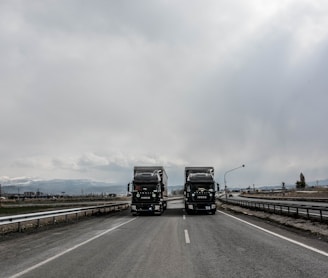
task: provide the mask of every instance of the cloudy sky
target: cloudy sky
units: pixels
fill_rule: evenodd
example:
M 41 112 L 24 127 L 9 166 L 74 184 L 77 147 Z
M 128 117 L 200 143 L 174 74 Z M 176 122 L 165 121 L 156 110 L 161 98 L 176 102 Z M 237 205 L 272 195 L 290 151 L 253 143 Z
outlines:
M 173 1 L 165 0 L 116 1 L 98 0 L 32 1 L 2 0 L 0 4 L 0 130 L 0 176 L 12 177 L 67 178 L 91 179 L 125 184 L 131 180 L 133 165 L 162 165 L 167 169 L 170 185 L 182 184 L 184 166 L 214 166 L 217 181 L 222 184 L 225 172 L 243 164 L 247 167 L 226 174 L 228 186 L 237 186 L 295 183 L 302 171 L 308 181 L 328 178 L 328 56 L 328 2 L 324 0 L 285 0 L 269 1 L 253 0 Z

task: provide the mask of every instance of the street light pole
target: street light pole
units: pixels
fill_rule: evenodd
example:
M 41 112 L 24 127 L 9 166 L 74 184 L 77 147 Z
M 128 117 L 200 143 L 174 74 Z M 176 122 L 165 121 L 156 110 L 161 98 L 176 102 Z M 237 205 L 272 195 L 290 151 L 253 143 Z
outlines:
M 224 173 L 224 177 L 225 191 L 225 195 L 227 201 L 227 191 L 226 178 L 226 174 L 235 170 L 245 167 L 245 166 L 244 164 L 240 166 L 229 170 Z

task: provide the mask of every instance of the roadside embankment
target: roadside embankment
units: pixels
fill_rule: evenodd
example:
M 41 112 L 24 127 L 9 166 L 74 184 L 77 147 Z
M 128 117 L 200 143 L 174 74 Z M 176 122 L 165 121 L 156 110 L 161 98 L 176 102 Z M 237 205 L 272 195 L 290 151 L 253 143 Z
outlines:
M 274 214 L 262 211 L 258 211 L 252 210 L 229 204 L 224 204 L 221 202 L 219 200 L 217 204 L 219 209 L 228 210 L 232 211 L 236 213 L 240 213 L 251 216 L 255 217 L 283 225 L 287 227 L 291 227 L 300 230 L 308 232 L 328 242 L 328 224 L 322 223 L 300 218 L 294 218 L 286 216 Z

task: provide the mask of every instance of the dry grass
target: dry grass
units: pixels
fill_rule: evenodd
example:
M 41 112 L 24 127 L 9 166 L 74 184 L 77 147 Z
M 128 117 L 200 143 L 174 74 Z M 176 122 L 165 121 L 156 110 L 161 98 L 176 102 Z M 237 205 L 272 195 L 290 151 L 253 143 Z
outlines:
M 317 199 L 321 199 L 325 200 L 325 198 L 328 202 L 328 188 L 322 187 L 310 187 L 312 188 L 307 188 L 303 190 L 289 190 L 285 192 L 263 192 L 261 191 L 241 194 L 246 197 L 269 198 L 285 198 L 306 199 L 313 199 L 314 201 Z

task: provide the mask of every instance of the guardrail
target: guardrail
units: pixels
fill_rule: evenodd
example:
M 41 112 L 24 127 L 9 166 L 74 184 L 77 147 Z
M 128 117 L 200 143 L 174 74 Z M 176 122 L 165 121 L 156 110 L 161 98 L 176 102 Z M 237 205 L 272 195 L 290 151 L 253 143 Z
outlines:
M 256 201 L 241 200 L 225 199 L 220 199 L 221 202 L 240 206 L 240 207 L 244 207 L 255 210 L 259 210 L 266 211 L 272 213 L 291 216 L 294 217 L 301 217 L 313 220 L 318 220 L 322 222 L 328 222 L 328 207 L 319 206 L 299 205 L 295 205 L 284 203 L 275 203 Z
M 108 204 L 95 206 L 67 209 L 51 211 L 48 211 L 15 215 L 0 217 L 0 223 L 1 233 L 6 233 L 7 231 L 11 231 L 15 230 L 21 232 L 23 228 L 33 227 L 38 228 L 41 224 L 41 220 L 44 220 L 44 225 L 55 224 L 59 220 L 63 222 L 69 222 L 70 217 L 75 219 L 77 221 L 79 217 L 109 212 L 118 211 L 129 207 L 129 203 L 120 203 L 116 204 Z M 23 227 L 23 223 L 28 223 L 27 227 Z M 9 228 L 4 228 L 4 227 L 12 226 Z M 13 225 L 17 227 L 15 229 Z

